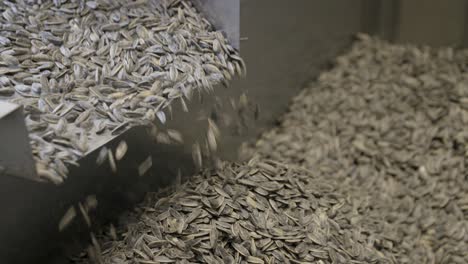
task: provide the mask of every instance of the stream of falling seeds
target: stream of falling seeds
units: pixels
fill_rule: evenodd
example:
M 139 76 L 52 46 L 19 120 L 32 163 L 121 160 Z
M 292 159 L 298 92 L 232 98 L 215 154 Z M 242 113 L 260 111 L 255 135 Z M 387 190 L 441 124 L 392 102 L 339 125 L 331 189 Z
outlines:
M 136 219 L 118 227 L 118 238 L 102 237 L 99 256 L 106 263 L 468 263 L 468 180 L 465 167 L 468 142 L 468 76 L 466 70 L 468 51 L 449 48 L 434 49 L 395 45 L 360 34 L 358 40 L 346 54 L 337 58 L 335 68 L 321 74 L 319 78 L 293 100 L 289 112 L 282 117 L 279 126 L 265 133 L 251 150 L 255 157 L 243 164 L 226 163 L 217 170 L 203 172 L 192 177 L 176 191 L 171 190 L 147 195 L 146 201 L 137 208 Z M 86 259 L 77 262 L 90 262 Z
M 105 0 L 89 1 L 61 0 L 0 1 L 0 99 L 23 105 L 38 175 L 43 180 L 61 183 L 68 174 L 67 165 L 78 165 L 77 160 L 89 151 L 102 138 L 118 135 L 131 126 L 152 124 L 156 118 L 165 124 L 166 114 L 174 100 L 180 100 L 186 109 L 186 100 L 190 100 L 194 92 L 212 91 L 215 84 L 227 84 L 236 75 L 245 74 L 245 64 L 220 31 L 215 31 L 210 23 L 195 9 L 190 1 L 168 0 L 109 1 Z

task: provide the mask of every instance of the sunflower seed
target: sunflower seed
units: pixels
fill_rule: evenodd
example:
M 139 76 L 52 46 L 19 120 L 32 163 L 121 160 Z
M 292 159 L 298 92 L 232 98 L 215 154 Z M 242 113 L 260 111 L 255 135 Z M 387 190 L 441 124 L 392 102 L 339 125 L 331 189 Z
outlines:
M 142 176 L 152 167 L 152 158 L 153 157 L 149 156 L 138 166 L 138 173 L 141 177 Z
M 107 158 L 109 162 L 110 167 L 112 171 L 112 172 L 116 173 L 117 172 L 117 168 L 113 153 L 110 149 L 107 152 Z
M 66 227 L 70 225 L 73 220 L 76 216 L 76 210 L 72 205 L 64 214 L 59 222 L 58 227 L 59 231 L 63 231 Z
M 126 142 L 125 141 L 121 141 L 118 145 L 115 152 L 115 157 L 117 161 L 121 160 L 125 155 L 128 149 L 128 146 Z

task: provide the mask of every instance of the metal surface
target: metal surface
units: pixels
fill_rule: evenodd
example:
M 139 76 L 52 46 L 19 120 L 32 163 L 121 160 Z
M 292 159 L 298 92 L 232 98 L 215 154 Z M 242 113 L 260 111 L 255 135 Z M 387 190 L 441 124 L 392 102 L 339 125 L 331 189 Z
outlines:
M 87 241 L 89 232 L 80 215 L 66 233 L 57 233 L 57 222 L 68 207 L 82 200 L 89 194 L 97 194 L 99 203 L 97 216 L 93 223 L 98 224 L 114 219 L 115 215 L 140 200 L 146 191 L 152 191 L 172 183 L 179 170 L 184 175 L 190 175 L 195 171 L 191 160 L 190 143 L 204 135 L 205 124 L 197 120 L 198 114 L 211 115 L 216 101 L 229 106 L 229 98 L 238 98 L 243 91 L 260 106 L 260 119 L 246 130 L 238 131 L 230 127 L 221 128 L 223 136 L 219 146 L 221 157 L 228 159 L 237 159 L 237 147 L 244 141 L 255 139 L 261 132 L 273 126 L 277 118 L 286 110 L 289 101 L 309 79 L 315 78 L 320 71 L 328 66 L 331 59 L 348 47 L 354 33 L 361 30 L 362 1 L 325 0 L 321 1 L 299 0 L 293 2 L 281 0 L 242 0 L 240 8 L 241 35 L 249 39 L 241 42 L 241 52 L 247 64 L 248 74 L 246 79 L 234 81 L 230 88 L 219 87 L 215 89 L 216 96 L 204 96 L 203 103 L 193 101 L 189 106 L 189 114 L 174 108 L 173 119 L 167 126 L 180 130 L 187 141 L 183 146 L 172 146 L 157 144 L 150 140 L 143 129 L 136 129 L 109 143 L 114 149 L 119 140 L 126 140 L 129 146 L 126 158 L 118 164 L 118 172 L 112 175 L 107 164 L 101 167 L 95 167 L 96 152 L 91 153 L 80 162 L 80 167 L 71 169 L 69 177 L 62 186 L 45 185 L 15 177 L 0 177 L 0 205 L 3 209 L 0 221 L 0 258 L 4 263 L 68 263 L 62 259 L 53 262 L 50 256 L 59 254 L 70 241 Z M 149 155 L 153 156 L 153 166 L 148 176 L 138 177 L 136 166 Z
M 400 18 L 396 25 L 397 29 L 396 41 L 403 42 L 428 45 L 437 47 L 444 46 L 459 46 L 463 44 L 464 32 L 466 25 L 465 21 L 467 1 L 463 0 L 440 1 L 436 0 L 413 0 L 411 1 L 400 1 L 400 7 L 398 11 Z
M 240 45 L 240 0 L 192 0 L 196 6 L 208 19 L 218 30 L 222 30 L 226 35 L 234 48 L 239 49 Z
M 362 16 L 362 1 L 355 0 L 349 1 L 334 0 L 324 1 L 297 0 L 293 1 L 275 0 L 241 0 L 241 36 L 247 40 L 241 41 L 241 54 L 246 61 L 248 72 L 246 79 L 239 80 L 233 83 L 233 88 L 226 92 L 235 97 L 240 90 L 244 90 L 253 101 L 259 104 L 261 118 L 251 125 L 250 129 L 239 135 L 234 131 L 226 131 L 223 135 L 223 143 L 220 148 L 223 158 L 230 159 L 237 159 L 237 147 L 244 141 L 248 139 L 255 139 L 262 131 L 275 125 L 277 119 L 287 108 L 292 96 L 296 95 L 306 82 L 314 79 L 320 71 L 327 68 L 334 57 L 348 47 L 352 40 L 352 35 L 362 30 L 361 24 Z
M 0 144 L 1 148 L 0 155 L 0 175 L 17 175 L 23 177 L 32 179 L 36 177 L 35 164 L 33 161 L 29 139 L 23 116 L 22 107 L 18 105 L 0 101 Z
M 363 11 L 363 30 L 390 41 L 404 44 L 408 43 L 436 47 L 446 46 L 461 47 L 468 47 L 468 7 L 468 1 L 462 0 L 445 1 L 433 0 L 415 0 L 411 1 L 395 0 L 364 0 Z
M 400 7 L 400 1 L 394 0 L 364 0 L 362 13 L 362 31 L 370 34 L 379 36 L 381 38 L 389 40 L 396 40 L 398 22 L 400 19 L 399 13 Z

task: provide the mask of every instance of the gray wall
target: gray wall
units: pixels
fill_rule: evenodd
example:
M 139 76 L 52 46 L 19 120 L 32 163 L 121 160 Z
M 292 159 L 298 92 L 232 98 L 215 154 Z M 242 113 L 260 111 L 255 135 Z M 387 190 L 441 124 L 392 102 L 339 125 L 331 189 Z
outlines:
M 399 43 L 410 43 L 437 47 L 444 46 L 468 47 L 468 1 L 464 0 L 452 0 L 448 1 L 432 0 L 365 0 L 367 6 L 364 27 L 367 31 L 381 36 L 386 39 Z
M 450 45 L 459 45 L 464 41 L 464 37 L 466 1 L 462 0 L 440 1 L 430 1 L 415 0 L 411 1 L 402 1 L 400 8 L 400 18 L 398 26 L 398 33 L 397 40 L 408 42 L 428 43 L 435 46 Z
M 241 0 L 241 37 L 249 38 L 241 43 L 241 52 L 246 61 L 248 69 L 247 78 L 236 82 L 230 89 L 236 92 L 240 90 L 246 90 L 249 97 L 260 105 L 261 116 L 253 128 L 242 137 L 235 136 L 229 130 L 225 142 L 225 147 L 223 153 L 227 158 L 235 158 L 235 148 L 243 140 L 253 138 L 267 128 L 272 126 L 274 122 L 286 109 L 291 96 L 295 95 L 308 79 L 315 77 L 337 53 L 343 52 L 351 42 L 353 33 L 361 30 L 362 21 L 362 1 L 349 1 L 335 0 L 321 1 L 299 0 L 290 1 L 278 0 Z

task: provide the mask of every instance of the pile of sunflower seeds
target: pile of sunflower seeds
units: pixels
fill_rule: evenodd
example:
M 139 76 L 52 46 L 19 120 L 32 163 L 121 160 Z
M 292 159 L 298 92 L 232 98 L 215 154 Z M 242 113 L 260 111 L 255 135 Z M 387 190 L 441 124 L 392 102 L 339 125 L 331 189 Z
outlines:
M 77 160 L 109 137 L 117 135 L 132 126 L 152 124 L 157 118 L 163 124 L 173 101 L 179 101 L 187 112 L 186 100 L 191 100 L 194 91 L 212 91 L 214 85 L 221 84 L 227 85 L 234 76 L 245 74 L 245 66 L 237 52 L 227 41 L 221 32 L 215 31 L 212 26 L 193 6 L 191 2 L 178 0 L 139 0 L 135 1 L 115 0 L 80 1 L 76 0 L 17 0 L 19 1 L 0 1 L 0 99 L 24 106 L 26 121 L 39 177 L 57 183 L 61 183 L 68 173 L 67 166 L 71 164 L 77 165 Z
M 434 49 L 409 45 L 394 45 L 361 34 L 358 41 L 347 54 L 337 58 L 335 67 L 330 71 L 322 73 L 317 82 L 294 99 L 289 112 L 282 119 L 280 126 L 265 134 L 253 149 L 263 157 L 281 160 L 285 163 L 298 165 L 313 171 L 320 179 L 339 182 L 341 186 L 340 195 L 354 199 L 353 207 L 360 215 L 348 219 L 363 238 L 398 263 L 468 263 L 468 177 L 466 171 L 468 143 L 468 77 L 467 72 L 468 50 L 456 50 L 452 48 Z
M 130 222 L 127 227 L 121 230 L 121 237 L 116 236 L 115 232 L 111 227 L 110 235 L 99 244 L 94 241 L 88 249 L 86 262 L 106 263 L 245 263 L 391 263 L 391 261 L 365 240 L 359 229 L 352 228 L 357 222 L 350 220 L 359 217 L 359 207 L 355 207 L 354 201 L 339 193 L 339 184 L 333 181 L 316 177 L 312 172 L 270 160 L 254 159 L 245 164 L 224 164 L 216 171 L 207 171 L 194 177 L 175 191 L 168 194 L 150 194 L 138 211 L 138 221 Z
M 391 44 L 360 34 L 358 40 L 348 53 L 337 58 L 335 67 L 321 75 L 313 84 L 294 99 L 289 112 L 283 116 L 279 126 L 264 134 L 252 149 L 254 157 L 245 164 L 225 164 L 219 169 L 194 176 L 184 185 L 167 193 L 151 194 L 128 223 L 101 240 L 88 250 L 88 259 L 100 263 L 468 263 L 468 180 L 465 167 L 468 147 L 468 79 L 467 71 L 468 51 L 449 48 L 434 49 Z M 249 149 L 244 149 L 244 155 L 249 155 Z

